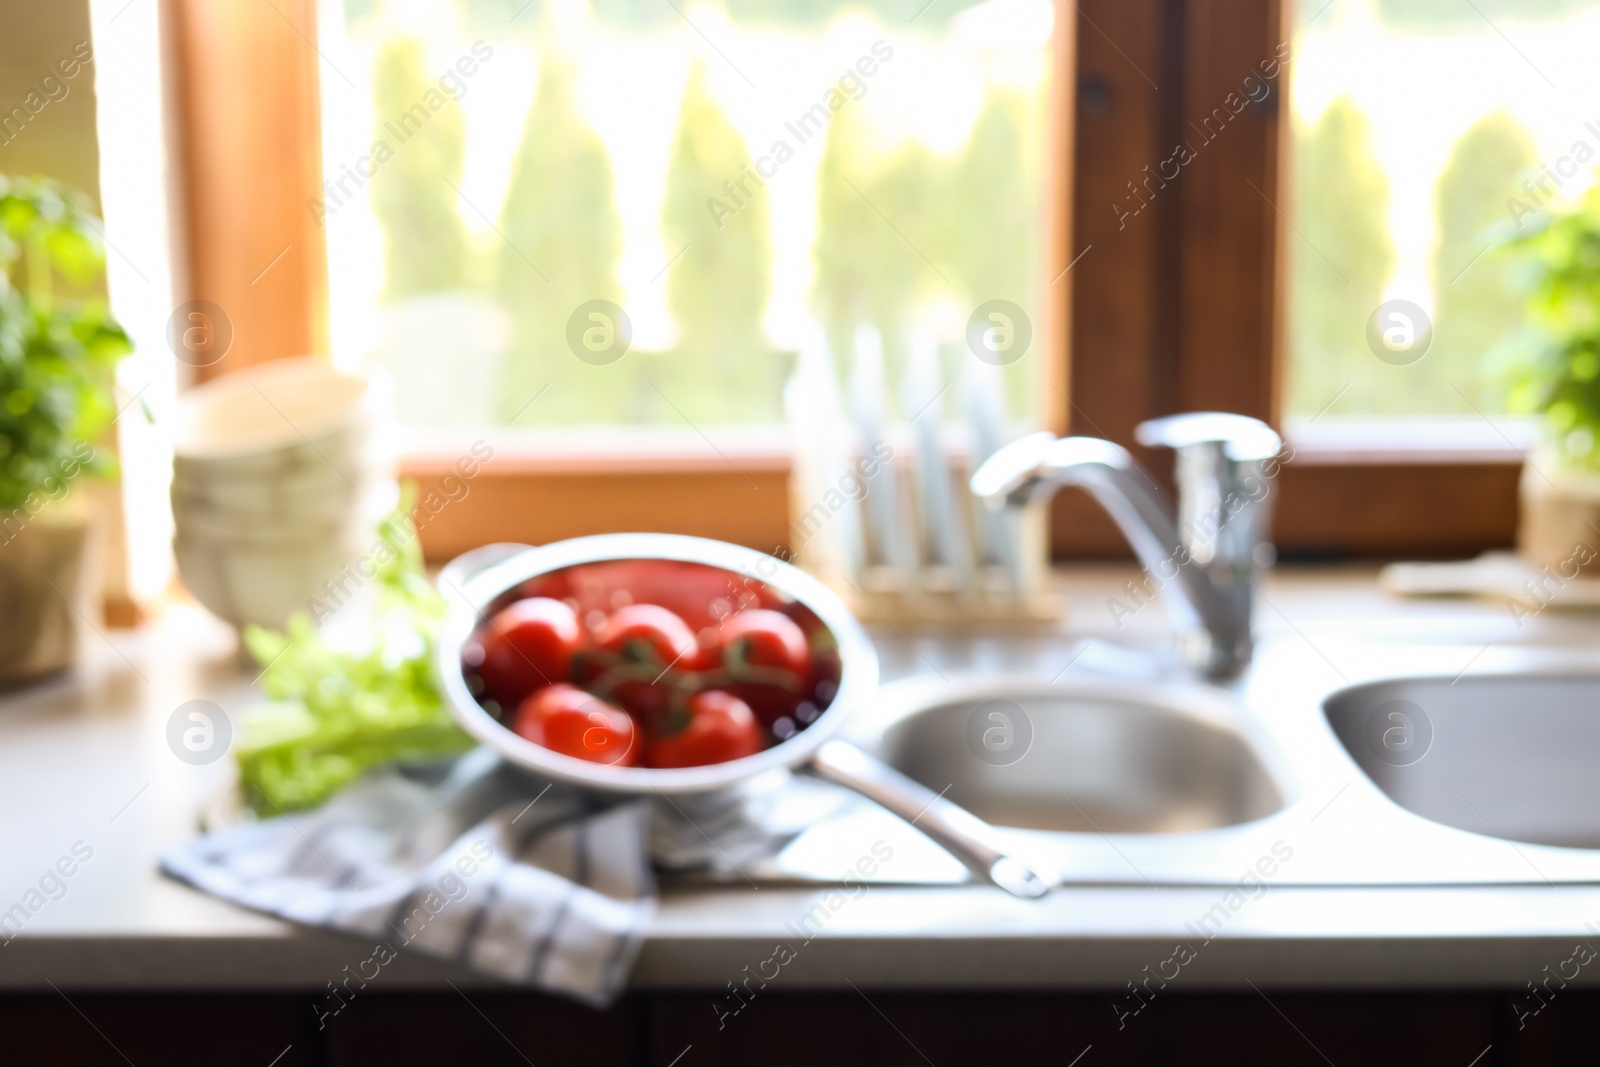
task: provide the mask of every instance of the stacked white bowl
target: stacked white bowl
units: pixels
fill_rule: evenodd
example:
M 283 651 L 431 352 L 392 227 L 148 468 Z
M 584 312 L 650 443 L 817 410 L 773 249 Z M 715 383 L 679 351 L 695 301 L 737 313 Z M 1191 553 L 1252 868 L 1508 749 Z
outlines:
M 378 526 L 398 502 L 391 420 L 392 383 L 382 375 L 341 373 L 324 360 L 310 357 L 268 362 L 218 378 L 183 394 L 174 435 L 174 468 L 171 494 L 175 523 L 174 550 L 181 575 L 190 592 L 215 614 L 239 627 L 251 622 L 280 629 L 294 610 L 317 612 L 313 599 L 332 609 L 356 595 L 364 579 L 353 565 L 374 552 Z

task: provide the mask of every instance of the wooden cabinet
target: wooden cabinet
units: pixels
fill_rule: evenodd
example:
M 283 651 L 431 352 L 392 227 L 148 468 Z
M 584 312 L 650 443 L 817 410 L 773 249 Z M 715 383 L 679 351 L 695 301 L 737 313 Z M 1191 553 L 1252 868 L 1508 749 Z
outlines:
M 558 1067 L 569 1063 L 604 1067 L 647 1063 L 644 1022 L 646 1004 L 638 998 L 626 998 L 605 1011 L 596 1011 L 566 1000 L 525 994 L 450 991 L 444 994 L 389 994 L 358 997 L 336 1016 L 327 1018 L 320 1034 L 326 1067 L 400 1067 L 411 1064 L 468 1065 L 475 1067 Z
M 1110 993 L 864 991 L 761 993 L 735 1015 L 716 993 L 634 993 L 604 1012 L 553 998 L 516 992 L 373 993 L 320 1020 L 310 997 L 276 994 L 118 994 L 75 992 L 0 996 L 0 1063 L 10 1067 L 161 1065 L 165 1067 L 398 1067 L 411 1064 L 471 1064 L 475 1067 L 724 1067 L 834 1064 L 897 1067 L 1046 1063 L 1069 1067 L 1270 1064 L 1283 1067 L 1383 1063 L 1448 1064 L 1454 1067 L 1509 1067 L 1594 1062 L 1600 1039 L 1600 994 L 1561 990 L 1534 1015 L 1521 998 L 1504 992 L 1258 992 L 1159 995 L 1132 1015 Z
M 1272 993 L 1270 1003 L 1257 994 L 1157 996 L 1137 1015 L 1119 1014 L 1113 995 L 1016 993 L 948 994 L 867 992 L 758 998 L 736 1017 L 725 1018 L 723 1030 L 705 1026 L 710 996 L 657 997 L 651 1004 L 651 1067 L 668 1067 L 670 1058 L 692 1042 L 693 1067 L 720 1067 L 758 1063 L 765 1067 L 826 1063 L 860 1063 L 882 1067 L 1027 1063 L 1105 1067 L 1109 1065 L 1305 1065 L 1392 1063 L 1450 1063 L 1465 1067 L 1492 1041 L 1494 997 L 1404 994 L 1318 995 Z M 678 1067 L 692 1067 L 688 1056 Z
M 66 990 L 41 994 L 0 993 L 0 1063 L 8 1067 L 155 1067 L 217 1067 L 222 1064 L 261 1067 L 317 1067 L 323 1063 L 305 998 L 289 995 L 216 996 L 165 994 L 112 994 Z

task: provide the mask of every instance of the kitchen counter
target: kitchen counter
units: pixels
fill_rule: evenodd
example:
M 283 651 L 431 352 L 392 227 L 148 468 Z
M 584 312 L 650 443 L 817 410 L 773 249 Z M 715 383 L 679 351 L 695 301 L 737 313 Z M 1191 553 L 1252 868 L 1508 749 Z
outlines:
M 820 886 L 671 886 L 665 893 L 632 978 L 640 989 L 721 989 L 786 941 L 796 952 L 774 983 L 789 988 L 1119 989 L 1172 956 L 1179 940 L 1196 946 L 1177 980 L 1185 988 L 1517 988 L 1570 956 L 1577 941 L 1600 936 L 1600 885 L 1363 886 L 1275 885 L 1242 908 L 1212 940 L 1196 939 L 1191 926 L 1227 892 L 1216 885 L 1068 885 L 1032 903 L 983 886 L 875 886 L 836 909 L 813 940 L 798 940 L 792 926 L 830 891 Z M 64 886 L 0 952 L 0 989 L 320 989 L 369 948 L 353 938 L 301 928 L 233 907 L 163 877 L 155 867 L 161 852 L 196 832 L 198 811 L 227 781 L 228 761 L 195 767 L 175 759 L 165 740 L 170 716 L 186 700 L 207 699 L 234 710 L 253 700 L 252 671 L 241 666 L 232 632 L 191 605 L 176 605 L 144 630 L 95 637 L 79 675 L 0 698 L 0 777 L 7 801 L 0 810 L 0 912 L 19 900 L 66 856 Z M 1501 646 L 1600 650 L 1600 617 L 1546 612 L 1518 621 L 1502 604 L 1461 601 L 1398 601 L 1381 594 L 1372 568 L 1282 569 L 1262 585 L 1261 647 L 1297 648 L 1308 669 L 1333 671 L 1364 647 L 1423 640 L 1467 670 Z M 944 628 L 875 628 L 886 679 L 1024 670 L 1047 678 L 1071 669 L 1076 639 L 1089 636 L 1154 650 L 1167 643 L 1166 621 L 1155 604 L 1118 620 L 1106 605 L 1136 573 L 1132 567 L 1075 567 L 1058 575 L 1068 612 L 1060 625 L 1009 628 L 978 636 Z M 382 972 L 386 989 L 493 985 L 457 967 L 404 954 Z M 1572 984 L 1595 984 L 1599 970 L 1581 972 Z M 1299 848 L 1316 849 L 1309 825 Z

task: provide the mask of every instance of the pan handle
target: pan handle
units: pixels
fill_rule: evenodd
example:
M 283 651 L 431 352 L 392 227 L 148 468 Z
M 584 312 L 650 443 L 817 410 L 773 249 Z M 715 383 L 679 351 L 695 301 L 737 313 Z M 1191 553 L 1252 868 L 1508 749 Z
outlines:
M 1036 899 L 1050 892 L 1053 882 L 992 844 L 993 828 L 956 804 L 846 742 L 831 739 L 820 746 L 810 762 L 815 774 L 862 794 L 916 827 L 962 862 L 980 878 L 1020 898 Z

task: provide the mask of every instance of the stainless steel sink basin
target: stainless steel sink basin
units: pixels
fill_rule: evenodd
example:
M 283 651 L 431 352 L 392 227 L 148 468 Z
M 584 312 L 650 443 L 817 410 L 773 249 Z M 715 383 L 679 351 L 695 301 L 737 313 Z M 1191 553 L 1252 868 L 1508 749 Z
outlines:
M 1282 809 L 1287 798 L 1246 727 L 1227 702 L 1200 688 L 1107 682 L 1049 685 L 1040 680 L 990 678 L 967 682 L 940 682 L 894 695 L 898 705 L 880 718 L 871 744 L 888 763 L 997 826 L 1059 832 L 1142 834 L 1210 830 L 1263 818 Z
M 998 827 L 1007 849 L 1075 885 L 1248 886 L 1266 868 L 1273 886 L 1600 885 L 1600 644 L 1544 647 L 1408 643 L 1332 633 L 1297 631 L 1264 645 L 1248 676 L 1226 689 L 1199 684 L 1140 660 L 1030 646 L 1018 639 L 967 641 L 922 635 L 901 673 L 848 726 L 849 738 Z M 870 805 L 852 805 L 814 821 L 773 862 L 746 877 L 826 881 L 875 846 L 892 848 L 896 860 L 882 880 L 949 885 L 966 879 L 967 869 L 902 820 Z
M 1513 841 L 1591 849 L 1600 848 L 1600 676 L 1507 674 L 1446 678 L 1400 679 L 1361 685 L 1335 694 L 1324 703 L 1327 719 L 1347 751 L 1372 781 L 1400 807 L 1447 826 Z
M 1075 885 L 1242 886 L 1266 869 L 1274 886 L 1600 886 L 1600 644 L 1551 647 L 1411 643 L 1298 629 L 1264 646 L 1247 676 L 1225 690 L 1162 673 L 1148 662 L 1031 648 L 1020 640 L 961 641 L 923 636 L 903 673 L 848 725 L 849 738 L 998 827 L 1007 849 Z M 904 821 L 870 805 L 853 805 L 813 821 L 775 861 L 749 878 L 828 880 L 873 847 L 892 849 L 896 862 L 882 880 L 934 884 L 960 883 L 967 869 Z

